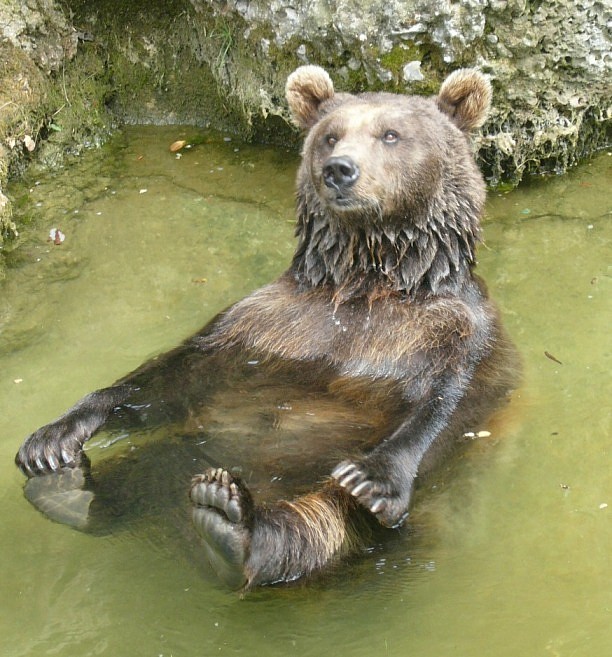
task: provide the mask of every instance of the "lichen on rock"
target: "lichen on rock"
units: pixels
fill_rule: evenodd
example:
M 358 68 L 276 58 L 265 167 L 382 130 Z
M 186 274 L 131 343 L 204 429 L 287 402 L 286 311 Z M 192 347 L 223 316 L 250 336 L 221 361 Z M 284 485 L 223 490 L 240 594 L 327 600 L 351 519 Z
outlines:
M 53 0 L 4 0 L 0 6 L 0 242 L 17 234 L 4 188 L 8 174 L 34 158 L 56 167 L 64 155 L 101 142 L 114 122 L 185 123 L 231 128 L 247 137 L 266 140 L 296 139 L 289 125 L 283 90 L 286 77 L 300 63 L 324 64 L 340 88 L 353 92 L 367 89 L 429 94 L 436 93 L 442 79 L 455 68 L 476 66 L 490 77 L 494 90 L 493 111 L 476 141 L 479 159 L 491 184 L 517 183 L 530 172 L 562 172 L 582 158 L 610 143 L 612 57 L 608 29 L 610 6 L 601 0 L 457 0 L 211 0 Z
M 241 22 L 248 27 L 236 33 L 236 48 L 258 53 L 257 33 L 267 32 L 269 66 L 277 68 L 288 60 L 303 63 L 324 63 L 352 92 L 364 87 L 431 93 L 446 73 L 461 66 L 477 66 L 490 76 L 495 88 L 494 110 L 478 143 L 480 159 L 492 184 L 504 181 L 516 184 L 528 172 L 562 172 L 581 158 L 609 143 L 612 58 L 607 25 L 610 18 L 609 6 L 599 0 L 542 0 L 534 3 L 523 0 L 470 0 L 433 2 L 420 0 L 190 0 L 195 9 L 211 8 L 234 26 Z M 227 66 L 230 90 L 233 77 L 240 78 L 241 66 Z M 269 83 L 262 77 L 259 81 L 262 96 L 271 97 Z M 242 101 L 256 108 L 258 98 L 253 96 Z
M 14 0 L 5 0 L 0 7 L 0 253 L 14 243 L 20 232 L 13 216 L 11 203 L 5 192 L 8 175 L 18 173 L 31 161 L 44 161 L 55 166 L 62 162 L 65 152 L 77 152 L 93 143 L 98 143 L 109 130 L 112 120 L 105 107 L 105 98 L 109 92 L 103 57 L 82 55 L 76 58 L 80 35 L 65 12 L 55 0 L 29 0 L 25 3 Z

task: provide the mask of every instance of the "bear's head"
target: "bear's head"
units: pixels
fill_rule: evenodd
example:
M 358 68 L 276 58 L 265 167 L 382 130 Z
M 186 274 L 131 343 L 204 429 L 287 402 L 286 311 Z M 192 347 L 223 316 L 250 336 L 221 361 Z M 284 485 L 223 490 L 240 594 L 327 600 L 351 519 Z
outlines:
M 401 292 L 411 292 L 425 284 L 434 293 L 453 277 L 471 268 L 485 194 L 485 185 L 473 157 L 467 133 L 485 122 L 492 92 L 487 78 L 471 68 L 455 71 L 444 81 L 438 95 L 432 98 L 384 93 L 336 94 L 331 78 L 320 66 L 302 66 L 289 76 L 285 93 L 294 123 L 306 132 L 297 184 L 299 245 L 293 265 L 306 284 L 330 283 L 358 294 L 358 288 L 382 286 Z M 355 268 L 360 269 L 358 284 L 355 279 Z

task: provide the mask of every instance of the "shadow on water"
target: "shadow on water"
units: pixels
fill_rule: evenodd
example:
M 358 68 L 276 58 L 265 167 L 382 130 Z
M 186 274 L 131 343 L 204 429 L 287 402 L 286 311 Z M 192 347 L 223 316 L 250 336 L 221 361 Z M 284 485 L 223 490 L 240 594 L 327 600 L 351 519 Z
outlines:
M 610 371 L 610 156 L 603 154 L 562 178 L 540 179 L 507 194 L 490 193 L 478 265 L 525 360 L 525 383 L 510 418 L 495 427 L 421 490 L 409 526 L 353 563 L 306 584 L 260 590 L 242 600 L 219 584 L 198 556 L 197 544 L 182 550 L 173 523 L 144 524 L 128 517 L 122 532 L 93 537 L 49 521 L 23 500 L 23 479 L 11 462 L 23 437 L 93 389 L 106 385 L 153 355 L 176 345 L 221 309 L 284 271 L 293 251 L 293 183 L 297 161 L 295 154 L 236 143 L 223 135 L 176 128 L 129 128 L 101 151 L 91 152 L 70 168 L 16 185 L 10 190 L 20 212 L 32 217 L 0 293 L 0 473 L 1 632 L 4 655 L 139 655 L 288 654 L 491 655 L 596 656 L 610 653 L 611 564 Z M 101 434 L 87 451 L 94 462 L 131 451 L 130 436 L 118 441 Z M 60 246 L 46 240 L 51 229 L 59 227 L 66 237 Z M 168 146 L 179 138 L 195 144 L 174 154 Z

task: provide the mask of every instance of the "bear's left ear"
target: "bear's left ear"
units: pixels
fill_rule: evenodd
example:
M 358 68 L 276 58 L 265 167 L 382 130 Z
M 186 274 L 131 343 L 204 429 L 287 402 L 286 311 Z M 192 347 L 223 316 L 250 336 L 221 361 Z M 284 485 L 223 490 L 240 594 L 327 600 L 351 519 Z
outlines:
M 319 106 L 325 101 L 331 99 L 334 95 L 334 89 L 332 80 L 326 71 L 318 66 L 307 65 L 298 68 L 288 77 L 285 91 L 293 121 L 298 127 L 305 129 L 311 128 L 317 121 L 319 117 Z
M 459 69 L 448 76 L 443 83 L 436 101 L 440 110 L 449 116 L 454 123 L 463 131 L 467 132 L 482 125 L 486 120 L 491 101 L 492 92 L 490 83 L 484 75 L 474 69 Z

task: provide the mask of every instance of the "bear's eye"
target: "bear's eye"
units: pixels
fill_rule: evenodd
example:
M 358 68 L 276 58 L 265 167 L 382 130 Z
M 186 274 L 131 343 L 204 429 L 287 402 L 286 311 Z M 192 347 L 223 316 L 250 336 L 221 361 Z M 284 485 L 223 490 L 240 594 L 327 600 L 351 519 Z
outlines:
M 327 134 L 325 138 L 325 142 L 328 146 L 332 147 L 336 145 L 338 141 L 338 139 L 335 135 L 331 134 Z
M 387 130 L 384 134 L 382 138 L 383 142 L 387 144 L 392 144 L 396 143 L 399 139 L 399 134 L 394 130 Z

